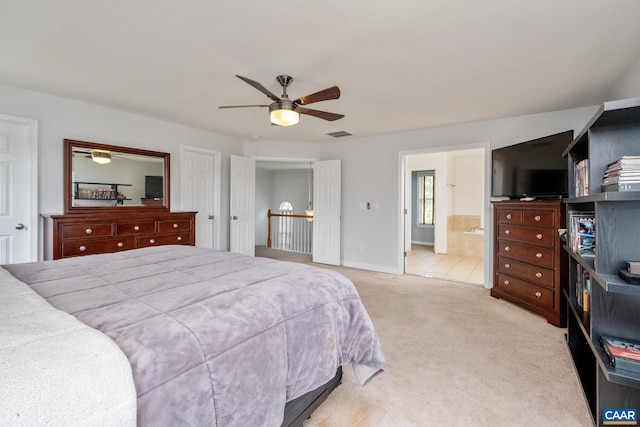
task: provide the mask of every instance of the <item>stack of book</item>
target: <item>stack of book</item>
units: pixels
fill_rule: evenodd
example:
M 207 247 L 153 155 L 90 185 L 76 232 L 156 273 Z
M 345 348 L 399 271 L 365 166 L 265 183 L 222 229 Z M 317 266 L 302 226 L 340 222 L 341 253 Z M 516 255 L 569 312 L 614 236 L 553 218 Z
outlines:
M 618 369 L 640 373 L 640 343 L 624 339 L 605 336 L 601 336 L 601 343 L 611 365 Z
M 640 191 L 640 156 L 624 156 L 614 162 L 609 164 L 604 174 L 603 181 L 602 191 Z

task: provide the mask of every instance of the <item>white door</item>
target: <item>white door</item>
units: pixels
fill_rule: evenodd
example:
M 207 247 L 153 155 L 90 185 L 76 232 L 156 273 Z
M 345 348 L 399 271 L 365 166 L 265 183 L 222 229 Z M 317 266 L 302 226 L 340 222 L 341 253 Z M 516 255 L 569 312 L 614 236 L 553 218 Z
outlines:
M 230 251 L 255 256 L 255 160 L 232 155 L 230 159 L 230 235 Z
M 38 192 L 37 181 L 38 172 L 37 159 L 37 120 L 29 119 L 0 114 L 0 264 L 17 263 L 34 261 L 38 260 L 37 229 L 38 219 L 37 196 Z
M 220 190 L 220 152 L 191 147 L 181 146 L 181 188 L 182 210 L 197 211 L 196 218 L 196 246 L 200 247 L 220 249 L 220 214 L 219 210 Z
M 412 172 L 408 167 L 408 158 L 404 156 L 402 166 L 404 181 L 403 185 L 404 191 L 403 209 L 404 221 L 404 240 L 403 263 L 403 272 L 407 273 L 407 263 L 408 259 L 407 255 L 411 250 L 411 246 L 412 238 L 411 234 L 412 228 L 412 208 L 413 210 L 412 201 Z
M 316 161 L 313 165 L 314 178 L 313 187 L 313 209 L 314 213 L 313 224 L 313 243 L 312 254 L 313 262 L 335 265 L 340 265 L 341 257 L 341 160 L 329 160 L 327 161 Z

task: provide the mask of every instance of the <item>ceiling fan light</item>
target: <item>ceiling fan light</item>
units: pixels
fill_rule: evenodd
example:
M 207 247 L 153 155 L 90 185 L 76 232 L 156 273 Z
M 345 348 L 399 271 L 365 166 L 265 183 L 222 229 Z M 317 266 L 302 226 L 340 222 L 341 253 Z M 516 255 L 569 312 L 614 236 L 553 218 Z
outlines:
M 299 121 L 299 112 L 293 109 L 277 108 L 279 109 L 270 109 L 270 119 L 272 123 L 281 126 L 289 126 L 297 124 Z
M 91 153 L 91 157 L 93 161 L 99 164 L 107 164 L 111 162 L 111 156 L 110 152 L 102 150 L 93 150 Z

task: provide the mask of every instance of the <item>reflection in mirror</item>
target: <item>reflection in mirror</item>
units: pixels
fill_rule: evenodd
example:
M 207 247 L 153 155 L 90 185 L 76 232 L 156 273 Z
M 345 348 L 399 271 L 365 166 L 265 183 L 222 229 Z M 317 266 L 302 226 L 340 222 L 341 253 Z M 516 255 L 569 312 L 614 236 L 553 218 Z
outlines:
M 78 141 L 65 140 L 68 166 L 66 170 L 66 182 L 68 195 L 65 195 L 67 210 L 103 209 L 107 208 L 136 207 L 147 209 L 153 206 L 168 209 L 168 193 L 165 197 L 168 186 L 168 168 L 169 154 L 144 150 L 140 150 Z

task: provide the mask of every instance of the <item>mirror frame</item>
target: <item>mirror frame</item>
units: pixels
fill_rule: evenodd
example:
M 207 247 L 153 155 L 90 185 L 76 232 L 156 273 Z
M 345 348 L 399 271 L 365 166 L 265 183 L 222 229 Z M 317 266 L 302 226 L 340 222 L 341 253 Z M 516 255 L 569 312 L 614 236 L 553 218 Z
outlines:
M 140 212 L 166 211 L 170 211 L 170 153 L 159 152 L 141 149 L 68 139 L 64 139 L 64 207 L 65 213 L 73 213 L 122 212 L 124 211 L 142 213 Z M 130 154 L 155 157 L 163 159 L 163 205 L 138 206 L 73 206 L 72 182 L 73 160 L 72 147 L 79 147 L 83 148 L 105 150 Z

